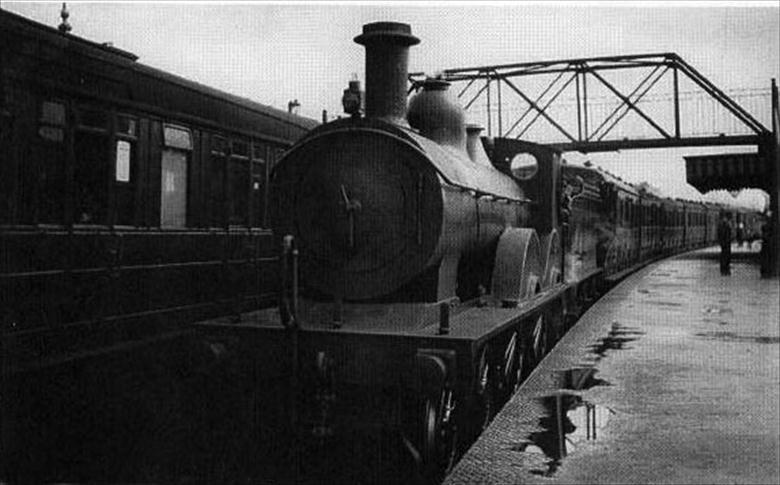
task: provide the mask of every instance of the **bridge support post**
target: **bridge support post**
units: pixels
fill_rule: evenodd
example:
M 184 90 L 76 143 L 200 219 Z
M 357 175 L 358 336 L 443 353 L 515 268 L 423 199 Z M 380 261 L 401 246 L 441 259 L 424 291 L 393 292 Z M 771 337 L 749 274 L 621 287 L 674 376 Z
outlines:
M 770 206 L 771 216 L 768 222 L 771 233 L 770 240 L 763 242 L 769 245 L 768 257 L 762 259 L 761 274 L 766 277 L 780 277 L 780 108 L 778 102 L 778 91 L 776 80 L 772 79 L 771 95 L 772 99 L 772 137 L 769 141 L 766 160 L 769 170 L 767 188 L 770 198 Z

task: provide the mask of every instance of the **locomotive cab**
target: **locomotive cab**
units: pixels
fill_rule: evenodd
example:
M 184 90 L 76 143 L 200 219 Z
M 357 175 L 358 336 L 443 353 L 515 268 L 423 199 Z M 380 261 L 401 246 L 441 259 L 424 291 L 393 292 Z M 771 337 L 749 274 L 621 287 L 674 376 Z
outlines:
M 499 170 L 512 176 L 515 181 L 522 189 L 528 198 L 534 201 L 532 214 L 531 225 L 540 234 L 545 234 L 558 227 L 560 218 L 559 205 L 561 194 L 561 157 L 559 152 L 550 148 L 518 140 L 503 138 L 496 138 L 488 141 L 491 151 L 491 161 Z

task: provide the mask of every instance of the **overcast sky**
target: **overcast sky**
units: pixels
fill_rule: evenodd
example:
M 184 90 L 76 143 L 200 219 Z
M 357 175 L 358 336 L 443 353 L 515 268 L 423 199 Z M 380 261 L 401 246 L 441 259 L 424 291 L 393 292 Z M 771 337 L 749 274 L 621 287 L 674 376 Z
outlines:
M 319 119 L 324 108 L 334 115 L 340 112 L 340 96 L 353 72 L 363 79 L 364 48 L 352 41 L 365 23 L 386 20 L 406 22 L 423 42 L 412 49 L 410 71 L 433 72 L 445 68 L 605 55 L 675 52 L 723 90 L 769 87 L 771 78 L 780 78 L 780 2 L 655 2 L 587 2 L 490 3 L 486 2 L 414 2 L 162 3 L 97 3 L 67 2 L 73 34 L 98 42 L 110 42 L 139 56 L 139 62 L 284 110 L 291 99 L 301 102 L 301 114 Z M 647 180 L 672 192 L 684 186 L 684 164 L 678 151 L 652 150 L 627 154 L 591 155 L 595 161 L 633 181 Z M 60 2 L 3 2 L 0 7 L 51 26 L 59 25 Z M 718 148 L 698 150 L 712 154 Z

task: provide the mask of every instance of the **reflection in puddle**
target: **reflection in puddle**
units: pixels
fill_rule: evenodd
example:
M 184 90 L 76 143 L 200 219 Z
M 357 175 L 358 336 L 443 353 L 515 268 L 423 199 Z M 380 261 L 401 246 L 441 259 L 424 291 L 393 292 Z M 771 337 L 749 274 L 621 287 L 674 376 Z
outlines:
M 598 343 L 594 344 L 589 347 L 592 353 L 597 355 L 597 360 L 605 357 L 608 350 L 619 350 L 624 349 L 627 343 L 637 340 L 640 336 L 646 333 L 633 327 L 627 327 L 614 322 L 607 336 L 601 339 Z
M 539 419 L 539 425 L 545 430 L 533 433 L 529 436 L 529 440 L 516 445 L 511 449 L 521 452 L 543 454 L 548 458 L 544 463 L 544 467 L 530 470 L 533 475 L 550 476 L 554 474 L 560 466 L 563 458 L 574 451 L 576 447 L 599 438 L 611 415 L 616 414 L 610 409 L 584 400 L 579 396 L 567 393 L 558 393 L 551 396 L 543 397 L 541 401 L 547 412 L 545 416 Z
M 598 370 L 592 367 L 578 367 L 556 372 L 556 381 L 559 388 L 571 390 L 585 390 L 596 386 L 611 385 L 608 381 L 594 377 Z

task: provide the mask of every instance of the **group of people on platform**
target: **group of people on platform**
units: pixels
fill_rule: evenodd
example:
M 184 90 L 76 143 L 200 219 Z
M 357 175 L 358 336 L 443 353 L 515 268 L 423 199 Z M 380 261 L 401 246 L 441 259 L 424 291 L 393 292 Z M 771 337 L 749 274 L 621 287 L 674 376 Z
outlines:
M 756 236 L 745 234 L 745 228 L 744 224 L 741 220 L 736 224 L 736 228 L 733 228 L 731 220 L 731 213 L 724 212 L 720 214 L 720 219 L 717 230 L 717 238 L 721 249 L 720 256 L 720 270 L 722 275 L 730 275 L 731 249 L 732 242 L 736 239 L 736 242 L 741 248 L 746 242 L 751 248 Z M 770 239 L 771 224 L 767 220 L 763 225 L 760 237 L 762 241 L 761 253 L 762 271 L 765 266 L 764 259 L 769 257 L 769 244 L 763 243 Z

